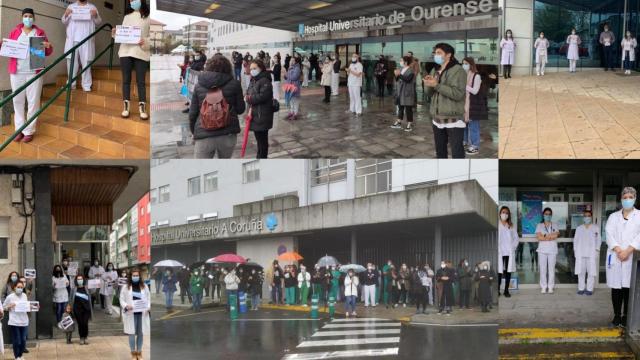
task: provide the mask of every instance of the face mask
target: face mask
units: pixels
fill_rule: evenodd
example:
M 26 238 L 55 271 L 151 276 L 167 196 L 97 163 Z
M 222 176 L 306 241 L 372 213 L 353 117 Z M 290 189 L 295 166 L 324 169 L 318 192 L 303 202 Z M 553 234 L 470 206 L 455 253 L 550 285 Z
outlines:
M 198 276 L 199 273 L 197 271 L 193 274 L 196 276 Z
M 466 260 L 464 263 L 464 266 L 469 266 L 469 264 Z
M 631 36 L 631 33 L 627 33 L 626 36 L 629 37 Z
M 608 28 L 604 28 L 605 33 L 606 32 L 610 30 Z
M 512 37 L 512 33 L 507 33 L 507 37 L 510 38 Z
M 574 31 L 572 31 L 571 34 L 574 35 L 577 33 Z
M 352 57 L 352 63 L 356 63 L 358 58 L 356 57 Z
M 552 217 L 551 215 L 544 215 L 543 217 L 545 222 L 550 222 Z
M 65 266 L 69 265 L 68 264 L 68 262 L 64 261 L 63 264 Z
M 483 266 L 482 269 L 484 270 L 488 270 L 488 267 L 487 266 Z
M 168 272 L 164 273 L 168 276 L 170 275 L 170 272 Z
M 135 276 L 133 277 L 132 278 L 132 282 L 137 284 L 137 282 L 138 284 L 140 279 L 139 276 Z
M 444 263 L 441 263 L 441 268 L 443 268 L 443 270 L 446 266 L 446 263 L 442 262 Z
M 141 1 L 139 0 L 134 0 L 130 2 L 130 5 L 133 10 L 139 10 L 141 7 Z
M 509 216 L 508 215 L 507 213 L 502 213 L 501 212 L 500 217 L 502 221 L 507 221 Z
M 367 270 L 373 270 L 373 267 L 371 266 L 367 268 L 369 269 Z
M 440 65 L 444 64 L 445 60 L 443 56 L 441 55 L 434 55 L 434 60 L 436 64 Z
M 16 288 L 15 291 L 17 295 L 21 295 L 23 292 L 23 288 Z
M 95 261 L 97 262 L 94 262 L 94 265 L 97 266 L 99 265 L 99 262 Z
M 252 274 L 255 274 L 255 270 L 252 270 Z
M 470 64 L 463 64 L 463 69 L 467 72 L 471 71 L 470 70 Z
M 17 276 L 13 275 L 12 277 L 11 275 L 11 281 L 13 282 L 17 282 L 18 279 Z
M 79 279 L 77 280 L 78 286 L 83 286 L 84 281 L 83 279 Z
M 126 273 L 122 273 L 121 276 L 122 277 L 126 277 Z
M 635 202 L 635 198 L 633 199 L 622 199 L 621 204 L 622 202 L 622 207 L 625 209 L 630 209 L 634 207 Z
M 112 266 L 108 266 L 108 271 L 112 271 L 113 270 Z
M 399 63 L 401 67 L 404 67 L 405 65 L 404 61 L 400 61 Z
M 584 217 L 584 223 L 587 224 L 591 224 L 592 220 L 592 218 L 590 217 Z
M 255 77 L 260 74 L 261 71 L 257 69 L 252 69 L 250 72 L 252 77 Z
M 25 27 L 30 28 L 32 27 L 33 23 L 33 18 L 24 17 L 22 20 Z

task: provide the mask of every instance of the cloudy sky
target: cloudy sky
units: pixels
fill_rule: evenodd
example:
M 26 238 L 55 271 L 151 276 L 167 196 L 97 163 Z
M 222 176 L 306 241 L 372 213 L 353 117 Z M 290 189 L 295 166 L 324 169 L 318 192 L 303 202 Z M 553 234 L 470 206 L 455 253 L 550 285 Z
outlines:
M 159 21 L 167 25 L 165 28 L 167 30 L 178 30 L 189 23 L 189 18 L 191 18 L 191 22 L 195 22 L 208 19 L 204 18 L 173 13 L 162 11 L 158 11 L 156 8 L 156 0 L 150 0 L 151 10 L 151 18 L 155 20 Z

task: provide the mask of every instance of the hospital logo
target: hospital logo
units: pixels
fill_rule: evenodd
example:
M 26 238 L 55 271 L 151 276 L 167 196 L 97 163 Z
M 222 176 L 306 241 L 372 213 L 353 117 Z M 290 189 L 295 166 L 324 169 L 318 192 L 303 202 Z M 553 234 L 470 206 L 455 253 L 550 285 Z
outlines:
M 299 27 L 298 31 L 300 36 L 303 37 L 304 37 L 305 33 L 305 25 L 301 23 L 300 25 L 299 23 Z
M 265 221 L 266 226 L 270 231 L 274 231 L 276 228 L 278 224 L 277 215 L 276 217 L 275 213 L 271 213 L 267 215 Z

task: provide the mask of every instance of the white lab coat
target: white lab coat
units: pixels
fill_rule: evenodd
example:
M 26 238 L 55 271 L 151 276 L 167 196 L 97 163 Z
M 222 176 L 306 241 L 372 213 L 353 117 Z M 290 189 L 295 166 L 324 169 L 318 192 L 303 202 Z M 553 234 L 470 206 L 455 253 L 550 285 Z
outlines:
M 588 229 L 583 223 L 576 230 L 573 241 L 573 245 L 575 258 L 575 266 L 574 273 L 578 276 L 583 265 L 582 263 L 584 258 L 588 258 L 588 273 L 595 276 L 598 272 L 598 263 L 601 238 L 599 233 L 598 226 L 591 224 Z
M 310 273 L 305 271 L 304 273 L 302 272 L 299 273 L 297 277 L 298 285 L 299 288 L 302 288 L 303 282 L 307 282 L 306 283 L 307 288 L 310 288 L 310 282 L 311 278 Z
M 516 272 L 515 259 L 515 253 L 519 244 L 519 239 L 515 225 L 510 228 L 502 224 L 500 221 L 498 227 L 499 225 L 498 268 L 498 272 L 503 273 L 504 271 L 502 257 L 505 256 L 509 256 L 509 261 L 507 269 L 507 272 Z
M 83 40 L 96 30 L 96 26 L 103 22 L 95 5 L 88 2 L 84 5 L 80 5 L 79 2 L 74 2 L 67 7 L 73 11 L 79 8 L 88 8 L 91 10 L 96 10 L 97 14 L 92 20 L 74 20 L 71 13 L 68 17 L 63 14 L 61 21 L 66 27 L 66 36 L 64 52 L 68 51 L 77 43 Z M 94 59 L 95 55 L 95 37 L 86 42 L 75 51 L 74 69 L 71 69 L 71 54 L 67 56 L 67 71 L 70 77 L 75 76 L 78 71 Z M 82 75 L 82 86 L 84 90 L 90 90 L 92 85 L 92 80 L 91 69 L 87 69 Z
M 516 45 L 513 39 L 505 39 L 503 38 L 500 43 L 500 48 L 502 49 L 501 60 L 501 65 L 513 65 L 515 61 L 515 51 Z
M 110 296 L 114 294 L 114 290 L 115 284 L 113 283 L 117 280 L 118 276 L 116 270 L 108 271 L 103 273 L 100 277 L 102 281 L 102 284 L 100 290 L 100 294 L 107 296 Z
M 126 286 L 121 289 L 119 300 L 122 311 L 122 316 L 124 327 L 124 332 L 129 335 L 135 335 L 135 330 L 134 313 L 131 311 L 123 311 L 127 304 L 128 305 L 133 306 L 133 298 L 132 289 Z M 146 300 L 148 306 L 146 312 L 142 314 L 142 329 L 143 335 L 148 335 L 150 332 L 150 320 L 149 316 L 150 306 L 150 293 L 146 285 L 141 291 L 142 298 Z
M 625 59 L 625 55 L 626 51 L 629 51 L 629 60 L 631 61 L 635 61 L 636 56 L 635 54 L 635 50 L 637 46 L 637 42 L 636 38 L 628 39 L 624 38 L 621 43 L 622 55 L 622 61 L 626 60 Z
M 536 64 L 546 64 L 548 59 L 547 55 L 548 51 L 547 50 L 549 46 L 549 41 L 545 38 L 539 38 L 535 40 L 534 47 L 536 50 Z
M 566 42 L 569 46 L 568 45 L 567 58 L 569 60 L 579 60 L 579 46 L 581 43 L 581 38 L 577 35 L 569 35 L 567 38 Z
M 618 246 L 623 250 L 632 245 L 636 249 L 640 249 L 640 210 L 634 209 L 629 216 L 629 220 L 624 220 L 621 210 L 612 213 L 608 218 L 606 226 L 606 241 L 608 246 L 606 258 L 606 275 L 608 287 L 617 289 L 630 287 L 631 274 L 633 266 L 632 255 L 624 262 L 619 260 L 612 248 Z
M 557 239 L 552 241 L 539 241 L 537 252 L 545 254 L 550 254 L 554 255 L 558 253 Z M 544 223 L 539 223 L 536 228 L 536 233 L 547 234 L 551 234 L 558 231 L 558 225 L 552 222 L 549 228 L 547 228 Z
M 100 279 L 103 273 L 104 273 L 104 269 L 103 267 L 99 265 L 99 266 L 92 265 L 88 273 L 88 278 L 91 279 Z M 92 289 L 88 291 L 92 294 L 97 294 L 99 289 Z

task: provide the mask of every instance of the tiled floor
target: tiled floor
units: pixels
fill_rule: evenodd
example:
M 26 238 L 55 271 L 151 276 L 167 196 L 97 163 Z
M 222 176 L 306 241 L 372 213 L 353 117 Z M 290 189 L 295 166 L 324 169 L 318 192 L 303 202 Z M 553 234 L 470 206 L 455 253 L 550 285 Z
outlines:
M 501 82 L 499 132 L 499 153 L 501 159 L 547 159 L 574 158 L 593 159 L 606 158 L 611 159 L 640 158 L 640 83 L 640 75 L 625 76 L 620 70 L 614 73 L 595 70 L 575 74 L 563 73 L 554 73 L 541 77 L 532 76 L 524 77 L 517 77 Z
M 79 339 L 75 337 L 72 345 L 66 344 L 66 340 L 62 339 L 52 340 L 41 340 L 36 342 L 36 347 L 29 347 L 29 354 L 24 355 L 24 359 L 35 360 L 84 360 L 88 359 L 95 360 L 127 360 L 131 359 L 127 336 L 113 336 L 93 337 L 89 336 L 89 345 L 79 345 Z M 145 337 L 143 356 L 144 359 L 150 359 L 150 353 L 149 338 Z M 7 347 L 2 359 L 14 359 L 11 348 Z

